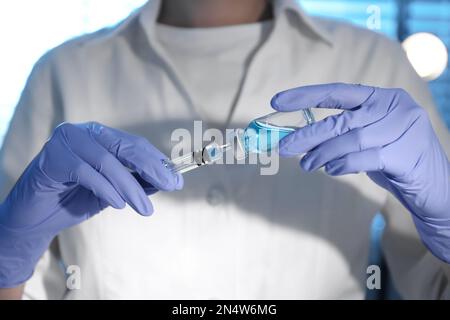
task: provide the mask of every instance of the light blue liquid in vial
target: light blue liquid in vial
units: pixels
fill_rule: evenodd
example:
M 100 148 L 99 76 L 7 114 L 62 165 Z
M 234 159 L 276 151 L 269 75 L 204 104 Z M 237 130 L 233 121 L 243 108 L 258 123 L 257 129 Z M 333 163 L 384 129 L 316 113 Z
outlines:
M 240 130 L 236 135 L 239 141 L 238 158 L 246 157 L 250 153 L 260 153 L 269 152 L 278 147 L 280 140 L 299 129 L 309 125 L 316 121 L 312 112 L 309 108 L 286 112 L 275 112 L 253 120 L 244 130 Z
M 254 120 L 248 126 L 245 130 L 244 137 L 245 141 L 244 143 L 246 152 L 258 153 L 265 152 L 269 151 L 278 146 L 280 140 L 296 130 L 295 128 L 285 127 L 280 127 Z

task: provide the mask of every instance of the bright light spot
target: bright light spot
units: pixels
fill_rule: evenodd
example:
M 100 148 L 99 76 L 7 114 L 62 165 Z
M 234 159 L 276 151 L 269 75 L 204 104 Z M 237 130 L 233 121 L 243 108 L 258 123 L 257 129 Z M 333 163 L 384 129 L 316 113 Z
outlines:
M 448 53 L 445 44 L 436 36 L 430 33 L 421 32 L 412 35 L 403 41 L 402 45 L 407 54 L 409 60 L 416 71 L 423 79 L 430 81 L 439 77 L 445 71 L 448 61 Z
M 52 0 L 41 0 L 37 1 L 23 0 L 0 0 L 0 38 L 2 42 L 0 65 L 0 148 L 3 136 L 6 131 L 15 106 L 33 65 L 45 52 L 71 38 L 115 24 L 129 15 L 131 11 L 145 4 L 146 0 L 72 0 L 68 1 Z

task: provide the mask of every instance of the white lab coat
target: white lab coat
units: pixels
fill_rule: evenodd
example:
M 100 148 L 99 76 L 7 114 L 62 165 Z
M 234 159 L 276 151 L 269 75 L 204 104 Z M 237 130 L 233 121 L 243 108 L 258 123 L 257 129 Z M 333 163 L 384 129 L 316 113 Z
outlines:
M 258 166 L 212 166 L 186 174 L 184 191 L 172 193 L 159 193 L 151 197 L 156 212 L 152 218 L 144 218 L 127 209 L 120 211 L 108 209 L 87 222 L 60 233 L 51 251 L 47 252 L 26 287 L 26 295 L 31 298 L 106 299 L 151 298 L 211 299 L 320 298 L 359 299 L 364 297 L 369 245 L 369 227 L 376 212 L 382 210 L 388 220 L 383 245 L 397 287 L 405 298 L 449 298 L 449 267 L 429 254 L 419 240 L 409 215 L 387 192 L 378 187 L 364 174 L 330 177 L 322 172 L 308 174 L 300 171 L 297 160 L 285 159 L 280 163 L 280 172 L 274 176 L 260 176 Z M 174 128 L 192 128 L 192 121 L 201 119 L 182 82 L 154 39 L 154 25 L 161 1 L 153 0 L 118 26 L 73 40 L 51 51 L 36 64 L 14 116 L 0 156 L 1 196 L 6 195 L 27 164 L 40 149 L 54 127 L 62 121 L 75 122 L 95 121 L 145 136 L 162 151 L 170 153 L 170 135 Z M 436 114 L 428 89 L 413 71 L 399 45 L 378 34 L 343 23 L 307 17 L 294 1 L 282 0 L 275 3 L 276 22 L 272 34 L 253 59 L 228 127 L 242 127 L 255 117 L 271 112 L 268 100 L 279 90 L 302 85 L 340 81 L 406 89 L 429 112 L 443 145 L 450 151 L 448 133 Z M 59 262 L 81 267 L 81 289 L 68 291 Z

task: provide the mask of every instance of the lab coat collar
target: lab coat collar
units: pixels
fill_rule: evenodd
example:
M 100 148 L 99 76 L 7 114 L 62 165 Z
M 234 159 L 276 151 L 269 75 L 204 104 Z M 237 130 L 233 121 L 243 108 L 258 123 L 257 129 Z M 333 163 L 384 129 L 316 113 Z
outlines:
M 273 0 L 275 19 L 277 19 L 284 13 L 290 11 L 296 14 L 299 19 L 299 28 L 307 28 L 321 40 L 332 46 L 333 44 L 333 38 L 331 33 L 322 24 L 318 23 L 317 19 L 306 14 L 300 5 L 298 0 Z M 154 36 L 155 29 L 154 27 L 157 21 L 160 10 L 162 0 L 149 0 L 143 7 L 140 14 L 140 21 L 152 44 L 154 44 L 155 34 Z
M 321 40 L 329 45 L 333 46 L 333 38 L 331 32 L 318 22 L 317 18 L 315 18 L 307 14 L 301 7 L 299 0 L 272 0 L 274 6 L 275 16 L 277 18 L 283 13 L 290 11 L 294 13 L 297 16 L 300 28 L 307 28 Z

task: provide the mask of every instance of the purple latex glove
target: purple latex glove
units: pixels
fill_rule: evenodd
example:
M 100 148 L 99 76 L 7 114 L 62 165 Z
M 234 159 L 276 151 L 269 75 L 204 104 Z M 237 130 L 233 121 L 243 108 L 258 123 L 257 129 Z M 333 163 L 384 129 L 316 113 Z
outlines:
M 299 163 L 305 171 L 314 171 L 324 166 L 328 174 L 337 176 L 351 173 L 366 172 L 373 181 L 393 194 L 411 213 L 422 240 L 433 254 L 444 261 L 450 264 L 450 173 L 449 162 L 443 149 L 440 144 L 425 110 L 420 107 L 403 89 L 387 89 L 356 85 L 341 84 L 337 83 L 296 88 L 279 93 L 272 100 L 272 107 L 279 111 L 290 111 L 310 107 L 344 109 L 342 113 L 297 130 L 280 141 L 280 156 L 293 156 L 306 153 Z
M 32 274 L 37 261 L 48 247 L 52 239 L 63 229 L 76 225 L 88 219 L 108 206 L 119 209 L 124 208 L 126 203 L 143 216 L 149 216 L 153 211 L 153 207 L 147 195 L 159 190 L 170 191 L 183 188 L 183 176 L 172 174 L 160 161 L 167 158 L 145 139 L 125 132 L 103 126 L 97 123 L 75 124 L 65 123 L 56 128 L 52 136 L 37 156 L 26 169 L 6 199 L 0 206 L 0 288 L 14 287 L 26 281 Z

